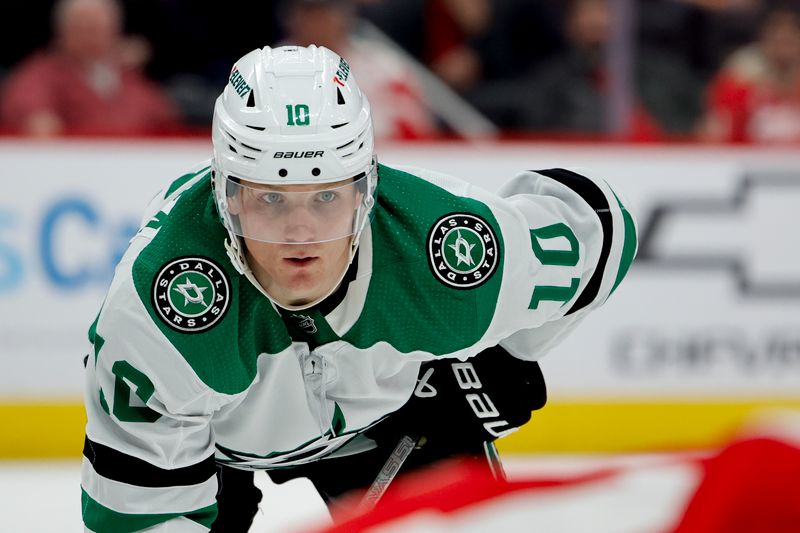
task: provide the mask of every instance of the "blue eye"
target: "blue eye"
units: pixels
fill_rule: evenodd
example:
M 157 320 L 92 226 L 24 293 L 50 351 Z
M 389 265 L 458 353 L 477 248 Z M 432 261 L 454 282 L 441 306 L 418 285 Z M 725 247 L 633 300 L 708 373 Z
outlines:
M 318 200 L 324 203 L 329 203 L 335 200 L 337 196 L 335 192 L 327 190 L 328 191 L 323 191 L 319 192 L 317 196 Z
M 269 192 L 261 196 L 262 200 L 267 204 L 273 204 L 277 203 L 282 202 L 283 198 L 282 194 L 275 192 Z

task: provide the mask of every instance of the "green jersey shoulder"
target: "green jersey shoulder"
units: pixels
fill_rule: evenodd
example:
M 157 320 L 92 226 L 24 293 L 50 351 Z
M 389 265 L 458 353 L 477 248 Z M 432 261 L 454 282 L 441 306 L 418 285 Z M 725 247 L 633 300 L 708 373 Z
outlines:
M 503 279 L 503 239 L 493 212 L 485 203 L 467 196 L 458 195 L 412 173 L 381 166 L 376 207 L 370 227 L 367 252 L 372 258 L 369 267 L 369 281 L 362 311 L 350 330 L 343 335 L 344 339 L 358 348 L 366 348 L 383 340 L 401 352 L 423 351 L 436 355 L 453 353 L 477 343 L 486 331 L 494 313 L 494 305 Z M 367 273 L 359 270 L 362 279 Z
M 179 178 L 154 200 L 155 208 L 133 241 L 129 253 L 129 274 L 141 309 L 148 316 L 140 318 L 156 326 L 166 342 L 189 364 L 196 375 L 213 390 L 227 394 L 234 394 L 245 390 L 256 376 L 256 360 L 259 353 L 279 353 L 291 343 L 279 315 L 265 298 L 231 266 L 224 243 L 228 236 L 219 219 L 211 188 L 210 168 L 204 167 L 198 171 Z M 116 302 L 107 302 L 112 307 Z

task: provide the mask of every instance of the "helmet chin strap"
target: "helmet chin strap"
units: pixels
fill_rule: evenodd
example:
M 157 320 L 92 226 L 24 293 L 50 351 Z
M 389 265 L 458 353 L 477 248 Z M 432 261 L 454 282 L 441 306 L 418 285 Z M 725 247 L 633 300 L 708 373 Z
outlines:
M 228 255 L 237 271 L 244 276 L 267 298 L 275 305 L 289 311 L 301 311 L 312 307 L 320 303 L 333 293 L 339 286 L 344 278 L 357 250 L 359 238 L 355 235 L 351 237 L 351 244 L 349 248 L 349 255 L 347 263 L 343 268 L 337 280 L 323 296 L 319 297 L 308 303 L 300 305 L 293 305 L 281 303 L 266 290 L 257 279 L 249 265 L 243 252 L 243 248 L 238 237 L 235 240 L 235 245 L 227 238 L 224 243 Z

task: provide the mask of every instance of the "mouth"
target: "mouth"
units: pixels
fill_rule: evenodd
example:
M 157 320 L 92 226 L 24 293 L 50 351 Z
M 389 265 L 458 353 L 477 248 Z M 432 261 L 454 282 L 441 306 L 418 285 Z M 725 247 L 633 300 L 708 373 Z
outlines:
M 292 257 L 284 258 L 284 261 L 288 262 L 291 266 L 300 266 L 300 267 L 309 265 L 315 262 L 319 257 L 310 256 L 308 257 Z

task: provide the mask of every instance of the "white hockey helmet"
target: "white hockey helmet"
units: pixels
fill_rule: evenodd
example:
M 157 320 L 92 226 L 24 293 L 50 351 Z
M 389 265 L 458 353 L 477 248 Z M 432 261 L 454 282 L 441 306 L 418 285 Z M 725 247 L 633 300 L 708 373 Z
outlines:
M 234 64 L 226 87 L 216 102 L 212 128 L 215 199 L 223 222 L 230 235 L 229 252 L 237 268 L 243 268 L 241 237 L 267 242 L 298 243 L 324 242 L 351 236 L 351 259 L 358 244 L 360 234 L 368 222 L 377 183 L 377 175 L 372 122 L 369 103 L 359 88 L 347 62 L 328 48 L 312 46 L 307 47 L 289 46 L 253 50 Z M 319 220 L 313 230 L 298 238 L 283 235 L 278 223 L 270 224 L 270 217 L 279 217 L 276 206 L 294 204 L 308 206 L 320 197 L 317 186 L 313 192 L 286 192 L 286 185 L 313 185 L 335 183 L 325 192 L 324 201 L 348 190 L 358 198 L 344 223 L 328 220 L 333 215 L 328 211 L 318 209 Z M 243 195 L 264 201 L 243 204 L 233 199 Z

